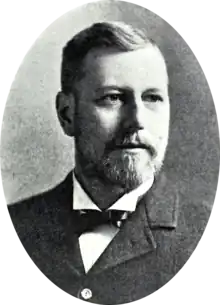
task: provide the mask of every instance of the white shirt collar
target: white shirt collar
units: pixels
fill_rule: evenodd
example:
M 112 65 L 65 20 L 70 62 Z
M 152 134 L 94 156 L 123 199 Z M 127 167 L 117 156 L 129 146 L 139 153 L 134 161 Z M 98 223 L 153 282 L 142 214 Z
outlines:
M 152 185 L 154 180 L 154 176 L 150 178 L 142 184 L 137 188 L 128 193 L 125 194 L 116 201 L 108 210 L 120 210 L 131 211 L 131 212 L 135 211 L 136 207 L 139 197 L 143 195 L 150 189 Z M 79 210 L 88 209 L 101 211 L 99 208 L 86 193 L 81 186 L 79 182 L 76 178 L 74 172 L 73 173 L 73 186 L 74 184 L 73 191 L 73 209 L 75 210 Z

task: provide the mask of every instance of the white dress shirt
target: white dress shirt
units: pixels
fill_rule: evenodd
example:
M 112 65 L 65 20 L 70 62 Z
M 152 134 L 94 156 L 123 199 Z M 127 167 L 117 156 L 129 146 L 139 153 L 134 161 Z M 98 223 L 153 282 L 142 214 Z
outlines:
M 99 226 L 90 232 L 83 233 L 79 238 L 79 243 L 80 249 L 85 271 L 87 273 L 95 263 L 100 256 L 104 251 L 115 236 L 118 233 L 119 229 L 112 225 L 107 224 Z M 155 178 L 153 176 L 133 191 L 125 194 L 114 203 L 108 210 L 118 210 L 134 212 L 139 198 L 147 192 L 151 187 Z M 101 211 L 97 205 L 90 198 L 80 185 L 80 184 L 73 173 L 74 192 L 73 193 L 73 210 L 79 210 L 88 209 Z

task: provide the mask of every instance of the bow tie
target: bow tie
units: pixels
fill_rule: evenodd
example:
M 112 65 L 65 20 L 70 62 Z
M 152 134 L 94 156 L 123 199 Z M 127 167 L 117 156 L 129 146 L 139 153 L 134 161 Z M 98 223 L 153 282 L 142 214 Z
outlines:
M 118 228 L 120 228 L 125 220 L 126 220 L 131 212 L 115 210 L 111 210 L 102 212 L 95 210 L 78 210 L 80 211 L 75 210 L 74 212 L 76 213 L 77 217 L 78 226 L 77 230 L 77 234 L 80 235 L 84 233 L 85 232 L 94 230 L 97 227 L 101 225 L 107 224 L 111 224 Z

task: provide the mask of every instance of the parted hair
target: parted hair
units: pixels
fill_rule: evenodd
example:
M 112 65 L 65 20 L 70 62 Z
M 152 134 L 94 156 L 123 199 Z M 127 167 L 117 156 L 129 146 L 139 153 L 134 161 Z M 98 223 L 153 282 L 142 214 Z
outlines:
M 74 83 L 78 80 L 83 76 L 82 68 L 83 64 L 83 59 L 86 57 L 87 53 L 93 49 L 102 48 L 115 48 L 122 52 L 130 51 L 142 48 L 144 48 L 148 43 L 155 44 L 151 39 L 147 38 L 146 34 L 142 31 L 134 28 L 122 22 L 103 22 L 99 23 L 96 23 L 89 27 L 81 31 L 77 34 L 69 41 L 67 43 L 63 49 L 62 57 L 61 72 L 61 88 L 63 92 L 67 94 L 71 92 L 73 88 Z

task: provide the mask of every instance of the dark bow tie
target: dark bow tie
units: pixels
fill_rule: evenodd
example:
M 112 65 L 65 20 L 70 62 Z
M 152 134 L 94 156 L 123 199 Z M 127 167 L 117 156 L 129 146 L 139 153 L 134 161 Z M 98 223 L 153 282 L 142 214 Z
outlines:
M 78 225 L 77 223 L 78 230 L 77 228 L 77 233 L 79 236 L 84 233 L 90 231 L 94 230 L 97 227 L 104 224 L 111 224 L 118 228 L 120 228 L 125 220 L 126 220 L 131 212 L 124 211 L 112 210 L 102 212 L 95 210 L 78 210 L 80 211 L 75 210 L 74 212 L 76 213 Z

